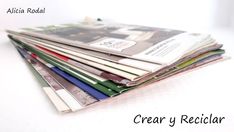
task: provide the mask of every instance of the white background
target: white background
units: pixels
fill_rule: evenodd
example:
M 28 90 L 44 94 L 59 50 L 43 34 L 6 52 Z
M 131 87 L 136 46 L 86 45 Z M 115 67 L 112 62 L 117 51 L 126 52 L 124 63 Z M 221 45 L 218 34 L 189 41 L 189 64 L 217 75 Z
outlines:
M 13 132 L 17 131 L 28 132 L 49 132 L 54 131 L 58 132 L 69 131 L 75 132 L 90 131 L 157 131 L 208 131 L 217 132 L 221 131 L 230 132 L 234 132 L 234 109 L 233 70 L 234 64 L 232 59 L 195 70 L 167 79 L 144 88 L 138 89 L 112 100 L 72 114 L 58 114 L 43 92 L 35 78 L 27 66 L 7 39 L 4 29 L 18 27 L 24 27 L 40 25 L 73 22 L 81 19 L 86 16 L 96 17 L 132 24 L 138 24 L 152 26 L 167 27 L 192 31 L 209 33 L 221 43 L 223 44 L 228 56 L 232 57 L 234 53 L 234 1 L 230 0 L 135 0 L 119 0 L 115 1 L 107 0 L 94 1 L 88 0 L 84 1 L 72 0 L 74 1 L 64 0 L 26 0 L 22 1 L 10 0 L 1 0 L 0 9 L 0 65 L 0 132 Z M 216 125 L 189 125 L 177 123 L 173 128 L 169 127 L 167 122 L 160 124 L 134 124 L 133 119 L 138 113 L 147 116 L 176 116 L 179 122 L 180 114 L 187 114 L 193 116 L 201 116 L 202 112 L 206 115 L 212 114 L 218 116 L 225 116 L 226 118 L 222 124 Z M 35 8 L 39 7 L 46 8 L 46 14 L 6 14 L 7 9 L 12 7 L 29 8 L 27 7 Z

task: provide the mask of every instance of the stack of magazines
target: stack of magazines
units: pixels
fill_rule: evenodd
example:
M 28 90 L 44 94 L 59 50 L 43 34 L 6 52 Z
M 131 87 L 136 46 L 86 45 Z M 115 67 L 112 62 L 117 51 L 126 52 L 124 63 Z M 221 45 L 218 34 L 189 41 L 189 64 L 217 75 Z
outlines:
M 25 28 L 14 30 L 7 30 L 8 36 L 20 54 L 33 69 L 42 83 L 42 87 L 59 112 L 72 112 L 90 106 L 101 101 L 113 98 L 133 89 L 140 87 L 144 87 L 148 85 L 171 76 L 205 64 L 223 59 L 224 50 L 221 49 L 222 45 L 220 44 L 208 34 L 193 33 L 177 30 L 162 28 L 150 27 L 135 25 L 131 25 L 99 21 L 91 22 L 84 21 L 84 22 L 71 23 L 67 24 L 43 26 L 32 28 Z

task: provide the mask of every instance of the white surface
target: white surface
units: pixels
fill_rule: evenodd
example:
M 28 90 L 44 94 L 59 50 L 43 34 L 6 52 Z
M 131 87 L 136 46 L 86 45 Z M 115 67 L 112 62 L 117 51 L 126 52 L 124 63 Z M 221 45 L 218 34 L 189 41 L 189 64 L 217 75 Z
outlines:
M 122 22 L 131 24 L 134 23 L 147 25 L 167 27 L 192 28 L 199 28 L 219 26 L 229 26 L 234 28 L 234 0 L 188 0 L 178 0 L 174 1 L 168 0 L 139 0 L 135 1 L 129 0 L 98 0 L 100 1 L 87 0 L 83 1 L 79 0 L 25 0 L 21 1 L 13 0 L 0 0 L 0 14 L 1 18 L 0 29 L 8 27 L 28 26 L 39 25 L 50 23 L 54 24 L 59 23 L 75 21 L 85 16 L 98 17 L 112 19 Z M 24 8 L 35 8 L 39 7 L 42 8 L 46 8 L 46 14 L 6 14 L 8 8 L 13 8 L 11 7 Z
M 10 43 L 7 38 L 5 33 L 1 32 L 0 47 L 0 86 L 1 90 L 0 95 L 0 132 L 13 132 L 17 131 L 30 132 L 60 132 L 105 131 L 140 131 L 192 131 L 233 132 L 234 128 L 234 107 L 233 103 L 234 97 L 234 87 L 233 82 L 234 68 L 234 61 L 232 59 L 179 75 L 162 81 L 145 88 L 141 88 L 101 104 L 70 114 L 58 114 L 54 107 L 49 101 L 39 84 L 21 57 Z M 160 26 L 184 29 L 194 31 L 211 33 L 219 42 L 224 44 L 228 56 L 234 56 L 234 32 L 229 28 L 232 17 L 222 15 L 234 9 L 224 10 L 217 17 L 215 8 L 219 2 L 210 0 L 204 1 L 200 0 L 188 1 L 182 0 L 168 4 L 169 0 L 163 1 L 141 1 L 137 2 L 129 1 L 114 1 L 102 0 L 101 3 L 93 3 L 86 0 L 83 4 L 79 1 L 48 1 L 44 0 L 36 1 L 19 1 L 9 0 L 7 1 L 1 1 L 1 16 L 0 29 L 23 26 L 68 22 L 74 21 L 85 15 L 97 16 L 104 17 L 127 23 L 140 24 L 155 26 Z M 160 125 L 154 124 L 141 124 L 137 125 L 133 123 L 133 118 L 138 114 L 149 116 L 178 116 L 181 114 L 190 114 L 199 117 L 202 113 L 207 114 L 213 113 L 214 115 L 227 117 L 221 125 L 181 125 L 177 123 L 175 127 L 171 128 L 166 123 Z M 13 6 L 23 7 L 34 6 L 45 6 L 48 13 L 39 15 L 14 14 L 10 15 L 5 13 L 5 9 Z M 232 6 L 225 0 L 223 9 L 227 6 Z M 223 18 L 224 21 L 213 21 L 217 18 Z M 220 28 L 216 28 L 217 25 L 226 27 Z

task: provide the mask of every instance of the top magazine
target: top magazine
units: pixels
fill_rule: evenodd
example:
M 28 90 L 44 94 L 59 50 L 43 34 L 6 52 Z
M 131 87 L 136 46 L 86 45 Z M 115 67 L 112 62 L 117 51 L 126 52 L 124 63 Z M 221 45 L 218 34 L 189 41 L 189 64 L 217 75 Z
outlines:
M 163 66 L 172 64 L 182 58 L 191 54 L 195 51 L 199 51 L 199 50 L 216 44 L 216 41 L 207 34 L 191 33 L 183 31 L 162 28 L 150 27 L 134 25 L 130 25 L 115 23 L 109 23 L 99 22 L 89 23 L 82 22 L 78 23 L 57 25 L 52 25 L 43 27 L 29 28 L 21 30 L 19 34 L 30 36 L 36 39 L 44 40 L 48 40 L 57 43 L 69 45 L 68 47 L 76 47 L 80 49 L 87 49 L 91 52 L 96 51 L 98 57 L 110 60 L 107 56 L 114 55 L 112 60 L 128 65 L 131 65 L 132 60 L 141 62 L 143 61 L 150 64 L 165 65 Z M 147 69 L 150 70 L 155 71 L 155 69 Z

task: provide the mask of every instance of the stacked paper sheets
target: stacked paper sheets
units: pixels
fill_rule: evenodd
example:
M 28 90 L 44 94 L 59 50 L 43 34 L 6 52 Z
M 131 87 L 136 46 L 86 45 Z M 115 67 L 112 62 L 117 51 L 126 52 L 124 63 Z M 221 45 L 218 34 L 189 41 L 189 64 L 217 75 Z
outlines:
M 222 45 L 218 43 L 209 35 L 162 28 L 150 27 L 135 25 L 129 25 L 117 23 L 107 23 L 98 21 L 96 22 L 82 22 L 69 24 L 53 25 L 31 28 L 25 28 L 17 30 L 7 30 L 9 38 L 19 52 L 26 61 L 34 70 L 40 80 L 41 80 L 43 89 L 53 103 L 60 112 L 67 112 L 76 111 L 106 99 L 112 98 L 130 90 L 150 84 L 187 70 L 215 61 L 223 59 L 222 55 L 225 51 L 221 49 Z

